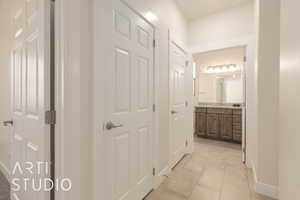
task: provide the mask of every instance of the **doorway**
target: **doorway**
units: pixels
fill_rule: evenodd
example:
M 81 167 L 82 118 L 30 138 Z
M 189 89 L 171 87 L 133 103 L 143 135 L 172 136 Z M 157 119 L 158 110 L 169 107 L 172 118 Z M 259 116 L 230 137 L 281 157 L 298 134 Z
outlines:
M 240 144 L 241 155 L 241 159 L 245 164 L 246 160 L 246 88 L 246 46 L 237 46 L 239 47 L 234 47 L 193 54 L 195 65 L 195 79 L 194 83 L 195 93 L 195 134 L 197 137 Z

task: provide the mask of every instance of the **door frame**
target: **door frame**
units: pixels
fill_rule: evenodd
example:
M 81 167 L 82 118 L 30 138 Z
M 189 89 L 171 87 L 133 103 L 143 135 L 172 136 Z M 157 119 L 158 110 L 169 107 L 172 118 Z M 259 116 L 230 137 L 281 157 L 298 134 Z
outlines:
M 249 37 L 245 38 L 241 38 L 236 40 L 223 42 L 224 43 L 217 44 L 210 46 L 203 47 L 199 46 L 194 48 L 190 50 L 192 54 L 197 53 L 202 53 L 219 50 L 230 48 L 241 47 L 243 47 L 245 50 L 246 61 L 244 63 L 242 72 L 244 77 L 243 94 L 244 100 L 245 100 L 244 104 L 245 104 L 243 109 L 242 118 L 243 123 L 242 125 L 243 129 L 242 134 L 242 161 L 248 168 L 252 168 L 252 159 L 251 157 L 247 155 L 252 153 L 254 147 L 250 145 L 248 145 L 248 141 L 253 140 L 253 137 L 249 134 L 247 134 L 247 107 L 248 103 L 247 88 L 247 79 L 248 75 L 246 72 L 251 62 L 249 60 L 250 56 L 252 59 L 252 52 L 249 51 L 253 50 L 253 48 L 255 41 L 254 37 Z M 256 127 L 256 122 L 253 122 L 255 125 Z
M 169 103 L 168 107 L 169 113 L 169 121 L 168 119 L 169 127 L 169 139 L 170 143 L 169 150 L 169 161 L 170 169 L 173 169 L 182 158 L 181 159 L 177 161 L 173 161 L 172 158 L 172 151 L 173 143 L 172 145 L 173 140 L 173 136 L 171 131 L 172 117 L 171 111 L 172 109 L 172 98 L 171 94 L 172 86 L 170 75 L 171 77 L 171 44 L 173 44 L 181 50 L 185 55 L 188 61 L 189 60 L 190 60 L 188 52 L 177 42 L 169 31 L 169 59 L 168 57 L 169 61 Z M 184 155 L 188 153 L 188 147 L 186 144 Z M 188 140 L 188 136 L 186 134 L 186 140 L 185 142 L 189 141 Z M 185 95 L 186 97 L 186 94 Z

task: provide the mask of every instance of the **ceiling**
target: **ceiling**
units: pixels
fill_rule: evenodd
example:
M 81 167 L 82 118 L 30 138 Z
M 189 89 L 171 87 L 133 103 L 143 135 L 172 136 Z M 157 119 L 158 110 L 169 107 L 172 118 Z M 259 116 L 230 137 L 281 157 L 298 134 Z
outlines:
M 247 2 L 252 0 L 175 0 L 179 7 L 182 11 L 185 16 L 189 21 L 197 19 L 197 18 L 212 14 L 213 13 L 220 11 L 237 6 L 246 2 Z

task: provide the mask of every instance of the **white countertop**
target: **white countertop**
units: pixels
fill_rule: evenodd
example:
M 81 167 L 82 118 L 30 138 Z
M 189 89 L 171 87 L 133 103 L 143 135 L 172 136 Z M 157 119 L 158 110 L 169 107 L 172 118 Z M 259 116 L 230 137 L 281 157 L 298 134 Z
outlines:
M 195 107 L 202 108 L 221 108 L 236 109 L 243 109 L 243 106 L 237 107 L 230 105 L 210 105 L 198 104 L 200 105 L 196 105 Z

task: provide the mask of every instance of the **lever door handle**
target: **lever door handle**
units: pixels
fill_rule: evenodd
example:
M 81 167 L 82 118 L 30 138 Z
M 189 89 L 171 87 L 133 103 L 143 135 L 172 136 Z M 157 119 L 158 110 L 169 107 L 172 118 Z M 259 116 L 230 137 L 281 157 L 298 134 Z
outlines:
M 11 126 L 13 126 L 13 120 L 8 120 L 6 121 L 0 121 L 1 124 L 6 127 Z
M 107 130 L 115 129 L 116 128 L 123 127 L 123 125 L 121 124 L 116 124 L 111 121 L 107 122 L 106 126 L 105 126 Z
M 178 112 L 173 110 L 172 109 L 171 114 L 177 114 Z

